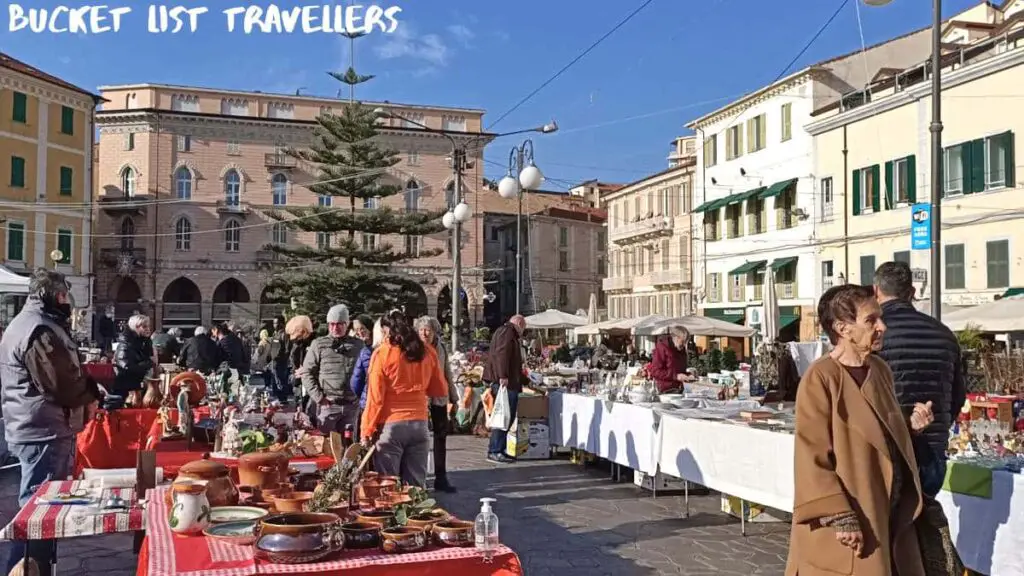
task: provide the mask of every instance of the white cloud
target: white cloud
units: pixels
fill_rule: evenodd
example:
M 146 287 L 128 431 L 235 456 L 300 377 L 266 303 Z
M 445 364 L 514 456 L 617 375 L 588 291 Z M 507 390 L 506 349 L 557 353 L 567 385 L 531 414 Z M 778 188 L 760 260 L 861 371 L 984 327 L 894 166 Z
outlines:
M 375 47 L 375 51 L 378 57 L 385 60 L 390 59 L 409 58 L 423 60 L 435 66 L 446 66 L 451 52 L 441 37 L 436 34 L 426 34 L 418 37 L 407 25 L 398 29 L 390 35 L 383 42 Z
M 469 46 L 471 41 L 476 37 L 476 34 L 467 26 L 460 24 L 453 24 L 447 27 L 448 32 L 457 40 L 465 46 Z

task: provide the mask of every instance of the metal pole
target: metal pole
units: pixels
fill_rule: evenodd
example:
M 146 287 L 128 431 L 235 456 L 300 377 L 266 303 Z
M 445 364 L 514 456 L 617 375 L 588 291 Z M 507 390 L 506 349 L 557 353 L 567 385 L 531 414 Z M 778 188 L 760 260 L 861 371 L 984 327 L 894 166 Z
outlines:
M 461 224 L 456 218 L 453 228 L 452 250 L 453 258 L 452 307 L 451 353 L 458 352 L 459 340 L 461 297 Z M 461 203 L 462 183 L 463 155 L 465 151 L 453 145 L 452 158 L 454 177 L 454 189 L 452 210 Z
M 516 249 L 516 293 L 515 314 L 519 316 L 522 296 L 522 253 L 523 243 L 521 226 L 522 224 L 522 211 L 524 190 L 520 190 L 518 196 L 517 218 L 516 225 L 517 240 Z
M 932 316 L 937 320 L 941 320 L 941 300 L 942 286 L 941 203 L 943 195 L 942 152 L 941 133 L 943 129 L 941 118 L 941 45 L 942 21 L 942 0 L 933 0 L 932 53 L 931 57 L 932 79 L 932 120 L 930 125 L 931 139 L 931 196 L 930 200 L 931 252 L 930 296 Z

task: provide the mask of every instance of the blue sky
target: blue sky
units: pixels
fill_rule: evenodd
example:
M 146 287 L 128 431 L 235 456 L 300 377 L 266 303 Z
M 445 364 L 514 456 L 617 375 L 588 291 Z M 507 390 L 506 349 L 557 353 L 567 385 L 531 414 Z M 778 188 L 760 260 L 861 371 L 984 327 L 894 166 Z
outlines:
M 553 189 L 588 178 L 624 183 L 665 168 L 669 144 L 688 120 L 772 81 L 840 4 L 838 0 L 657 0 L 556 81 L 494 128 L 498 132 L 535 126 L 556 118 L 562 131 L 535 139 L 537 161 Z M 499 2 L 475 0 L 396 0 L 379 2 L 382 7 L 401 5 L 400 28 L 391 35 L 376 33 L 356 41 L 356 67 L 361 73 L 378 75 L 357 93 L 367 99 L 485 108 L 491 123 L 635 8 L 641 0 L 520 0 Z M 159 35 L 145 32 L 146 2 L 104 0 L 107 5 L 133 7 L 120 32 L 95 35 L 8 33 L 5 2 L 0 50 L 89 89 L 106 84 L 157 82 L 256 90 L 334 95 L 341 86 L 324 72 L 344 69 L 349 60 L 348 42 L 333 34 L 298 35 L 228 34 L 220 9 L 263 2 L 178 0 L 164 5 L 205 6 L 210 9 L 195 34 Z M 860 7 L 864 38 L 868 45 L 929 24 L 932 0 L 895 0 L 885 8 Z M 854 0 L 795 66 L 798 67 L 860 48 L 861 42 Z M 510 147 L 520 141 L 513 138 L 492 143 L 487 150 L 489 176 L 500 176 Z M 83 6 L 87 2 L 24 0 L 24 7 Z M 973 0 L 945 0 L 945 14 L 954 14 L 977 3 Z M 314 5 L 314 1 L 282 0 L 277 6 Z

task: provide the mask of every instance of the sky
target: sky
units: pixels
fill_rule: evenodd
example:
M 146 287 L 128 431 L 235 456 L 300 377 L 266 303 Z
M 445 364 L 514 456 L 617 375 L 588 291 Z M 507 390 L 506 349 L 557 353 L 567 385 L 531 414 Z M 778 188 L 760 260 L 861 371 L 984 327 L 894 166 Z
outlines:
M 491 124 L 638 7 L 643 0 L 519 0 L 499 2 L 484 0 L 380 0 L 379 7 L 400 6 L 397 29 L 391 34 L 376 32 L 355 41 L 356 71 L 377 76 L 358 88 L 357 97 L 395 102 L 486 109 L 485 125 L 497 132 L 529 128 L 555 120 L 561 128 L 556 134 L 533 136 L 537 164 L 548 178 L 545 188 L 557 190 L 590 178 L 626 183 L 666 168 L 671 140 L 686 133 L 685 123 L 775 80 L 843 0 L 656 0 L 556 80 L 497 125 Z M 162 2 L 103 0 L 109 7 L 132 6 L 119 31 L 93 35 L 8 32 L 8 0 L 0 14 L 0 50 L 90 90 L 102 85 L 149 82 L 335 96 L 343 86 L 325 73 L 345 70 L 351 58 L 348 41 L 335 34 L 229 34 L 221 9 L 270 3 L 221 0 Z M 789 71 L 860 48 L 912 30 L 930 25 L 931 0 L 895 0 L 886 7 L 868 7 L 853 0 Z M 145 29 L 148 4 L 210 8 L 194 33 L 152 34 Z M 487 176 L 502 177 L 510 149 L 524 139 L 520 135 L 497 140 L 486 148 Z M 83 7 L 89 2 L 23 0 L 24 8 Z M 976 0 L 944 0 L 946 17 L 976 4 Z M 317 3 L 281 0 L 280 8 Z

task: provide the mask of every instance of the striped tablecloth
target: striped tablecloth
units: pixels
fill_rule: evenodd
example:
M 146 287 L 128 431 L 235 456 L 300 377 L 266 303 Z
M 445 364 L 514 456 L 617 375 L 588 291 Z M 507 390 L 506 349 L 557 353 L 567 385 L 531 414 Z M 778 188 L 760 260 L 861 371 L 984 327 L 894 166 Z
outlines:
M 27 504 L 0 533 L 0 540 L 26 541 L 31 540 L 51 540 L 137 531 L 145 529 L 144 511 L 137 506 L 125 511 L 100 513 L 97 505 L 50 505 L 38 500 L 83 490 L 101 502 L 116 496 L 130 503 L 134 498 L 134 489 L 109 489 L 89 488 L 89 483 L 77 481 L 53 481 L 42 484 Z

